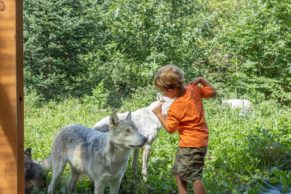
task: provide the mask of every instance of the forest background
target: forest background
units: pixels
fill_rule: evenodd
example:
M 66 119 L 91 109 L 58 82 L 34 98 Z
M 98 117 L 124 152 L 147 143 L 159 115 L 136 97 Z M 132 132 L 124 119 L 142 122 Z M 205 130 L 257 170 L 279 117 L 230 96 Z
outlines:
M 206 185 L 212 193 L 254 193 L 264 190 L 276 189 L 280 192 L 287 192 L 291 185 L 291 126 L 290 116 L 291 50 L 291 4 L 286 0 L 193 0 L 174 0 L 170 1 L 150 0 L 145 1 L 127 0 L 24 0 L 24 49 L 25 99 L 25 145 L 33 147 L 35 158 L 42 159 L 48 155 L 51 142 L 58 129 L 70 123 L 78 123 L 90 126 L 113 110 L 123 111 L 134 110 L 146 106 L 155 99 L 156 90 L 152 85 L 154 74 L 158 68 L 166 64 L 175 64 L 184 70 L 187 82 L 204 75 L 217 89 L 219 94 L 215 100 L 204 102 L 211 135 L 205 177 Z M 175 184 L 170 174 L 171 162 L 174 157 L 177 137 L 168 135 L 163 130 L 153 148 L 152 160 L 150 158 L 150 179 L 147 183 L 139 179 L 133 179 L 141 184 L 132 183 L 132 172 L 128 169 L 121 193 L 125 193 L 133 190 L 147 193 L 175 193 Z M 240 117 L 236 111 L 226 110 L 221 106 L 221 100 L 230 98 L 249 99 L 253 104 L 253 108 L 248 117 Z M 78 191 L 88 193 L 92 188 L 91 181 L 79 183 Z

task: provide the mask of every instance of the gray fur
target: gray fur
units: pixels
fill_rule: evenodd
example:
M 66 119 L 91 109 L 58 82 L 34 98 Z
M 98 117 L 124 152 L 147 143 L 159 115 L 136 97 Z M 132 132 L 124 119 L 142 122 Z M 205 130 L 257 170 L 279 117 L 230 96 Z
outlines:
M 227 106 L 231 108 L 231 109 L 235 109 L 239 110 L 239 116 L 248 116 L 252 107 L 252 103 L 248 100 L 244 99 L 229 99 L 227 100 L 222 100 L 222 104 L 223 106 Z
M 27 148 L 24 152 L 24 165 L 25 185 L 25 194 L 28 194 L 32 192 L 32 191 L 36 191 L 42 189 L 46 186 L 46 178 L 44 170 L 41 164 L 40 164 L 32 159 L 31 148 Z
M 117 194 L 119 190 L 120 184 L 125 172 L 130 154 L 133 148 L 143 146 L 147 140 L 146 138 L 138 132 L 136 127 L 131 120 L 131 114 L 130 112 L 124 120 L 119 120 L 118 116 L 113 112 L 109 119 L 109 133 L 104 133 L 79 125 L 71 125 L 62 129 L 56 137 L 52 147 L 52 152 L 50 157 L 42 163 L 45 165 L 52 168 L 52 179 L 48 189 L 49 194 L 55 193 L 55 188 L 57 181 L 63 170 L 67 162 L 70 164 L 72 173 L 71 181 L 69 187 L 70 192 L 75 192 L 77 182 L 80 175 L 83 174 L 87 175 L 94 183 L 95 194 L 103 194 L 105 186 L 109 185 L 111 194 Z
M 174 100 L 164 96 L 158 95 L 157 100 L 152 103 L 147 107 L 142 108 L 132 112 L 132 120 L 136 126 L 139 132 L 147 138 L 147 143 L 143 146 L 142 169 L 142 174 L 144 179 L 147 180 L 147 172 L 148 160 L 150 153 L 151 146 L 156 138 L 160 128 L 162 127 L 161 123 L 151 110 L 160 104 L 162 104 L 162 112 L 166 115 L 168 109 Z M 104 118 L 99 121 L 94 125 L 93 129 L 103 132 L 108 131 L 109 125 L 109 116 Z M 135 175 L 137 175 L 137 164 L 139 151 L 140 150 L 136 149 L 134 150 L 132 166 Z M 120 113 L 117 115 L 121 118 L 125 118 L 125 116 L 129 113 L 128 112 Z

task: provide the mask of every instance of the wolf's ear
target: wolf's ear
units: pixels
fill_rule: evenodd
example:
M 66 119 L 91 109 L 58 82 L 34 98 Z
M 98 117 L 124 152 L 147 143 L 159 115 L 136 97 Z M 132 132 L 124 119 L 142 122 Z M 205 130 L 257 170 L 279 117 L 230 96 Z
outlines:
M 31 152 L 32 148 L 27 148 L 26 150 L 25 148 L 24 154 L 30 158 L 31 160 Z
M 126 120 L 131 120 L 131 112 L 130 110 L 126 117 Z
M 117 112 L 112 112 L 112 114 L 110 116 L 109 121 L 110 125 L 115 126 L 117 126 L 119 123 L 119 119 L 116 113 Z
M 157 93 L 156 98 L 156 100 L 161 102 L 162 101 L 162 97 L 161 93 Z
M 158 99 L 156 100 L 162 103 L 166 102 L 166 98 L 168 98 L 160 93 L 157 93 L 156 99 Z

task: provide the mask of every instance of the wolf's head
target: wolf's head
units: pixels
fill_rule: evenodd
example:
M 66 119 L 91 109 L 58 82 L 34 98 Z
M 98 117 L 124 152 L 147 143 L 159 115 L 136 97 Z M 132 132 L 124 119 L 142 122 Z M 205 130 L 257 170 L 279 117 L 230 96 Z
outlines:
M 32 159 L 31 148 L 27 148 L 24 152 L 24 164 L 25 184 L 25 193 L 31 193 L 31 191 L 40 189 L 45 187 L 46 185 L 46 178 L 44 170 L 41 164 L 40 164 L 36 162 Z
M 131 119 L 131 113 L 130 111 L 124 120 L 120 120 L 115 112 L 114 112 L 110 115 L 109 120 L 109 129 L 110 141 L 115 144 L 117 144 L 121 146 L 132 148 L 139 147 L 143 146 L 147 141 L 147 138 L 143 136 L 143 135 L 139 133 L 137 128 L 133 121 Z
M 161 104 L 162 112 L 163 115 L 167 115 L 168 110 L 173 102 L 175 100 L 173 99 L 172 99 L 162 95 L 163 94 L 157 93 L 156 100 L 157 101 L 152 102 L 148 107 L 148 111 L 149 109 L 152 114 L 153 114 L 152 111 L 153 109 Z
M 156 98 L 158 102 L 162 103 L 162 113 L 163 115 L 167 115 L 167 112 L 172 103 L 173 103 L 174 99 L 172 99 L 163 95 L 159 93 L 158 92 Z

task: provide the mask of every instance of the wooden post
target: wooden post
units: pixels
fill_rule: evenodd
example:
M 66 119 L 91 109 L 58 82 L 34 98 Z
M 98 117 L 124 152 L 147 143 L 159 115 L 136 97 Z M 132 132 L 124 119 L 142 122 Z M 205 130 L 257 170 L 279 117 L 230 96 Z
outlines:
M 22 16 L 23 10 L 22 0 L 0 0 L 0 193 L 7 194 L 16 194 L 14 193 L 23 194 L 24 192 L 24 167 L 23 144 L 24 140 L 23 103 L 23 32 L 22 26 L 23 26 Z

